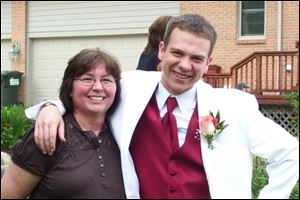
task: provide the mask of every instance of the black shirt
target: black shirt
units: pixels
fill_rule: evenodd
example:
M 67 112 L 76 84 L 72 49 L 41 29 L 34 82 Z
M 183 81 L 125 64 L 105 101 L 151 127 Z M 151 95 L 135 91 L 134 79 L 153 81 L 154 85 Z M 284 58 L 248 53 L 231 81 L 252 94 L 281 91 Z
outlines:
M 93 132 L 82 130 L 72 114 L 67 114 L 64 116 L 65 128 L 65 133 L 67 142 L 64 144 L 57 141 L 57 146 L 56 150 L 52 156 L 44 155 L 34 142 L 34 128 L 30 129 L 23 140 L 14 147 L 12 159 L 16 164 L 26 170 L 43 177 L 32 192 L 29 198 L 79 198 L 83 199 L 92 198 L 102 198 L 106 199 L 115 198 L 126 198 L 125 193 L 121 170 L 120 153 L 117 145 L 107 124 L 102 132 L 97 137 Z
M 158 57 L 158 50 L 155 50 L 146 55 L 147 54 L 142 53 L 140 56 L 139 61 L 137 68 L 137 70 L 152 71 L 157 71 L 157 66 L 160 62 L 159 58 Z

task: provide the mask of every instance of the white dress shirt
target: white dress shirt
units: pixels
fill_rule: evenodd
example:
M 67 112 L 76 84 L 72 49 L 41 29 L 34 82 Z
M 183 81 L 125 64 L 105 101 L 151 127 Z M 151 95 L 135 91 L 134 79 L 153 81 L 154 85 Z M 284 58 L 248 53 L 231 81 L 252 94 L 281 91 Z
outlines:
M 170 94 L 160 82 L 156 91 L 156 97 L 161 119 L 163 118 L 167 111 L 167 107 L 165 103 L 168 97 L 171 96 L 175 97 L 177 101 L 178 105 L 174 110 L 173 113 L 176 118 L 178 132 L 179 146 L 180 147 L 183 145 L 186 137 L 188 126 L 192 115 L 196 104 L 196 88 L 195 86 L 190 89 L 187 91 L 179 95 L 175 96 Z

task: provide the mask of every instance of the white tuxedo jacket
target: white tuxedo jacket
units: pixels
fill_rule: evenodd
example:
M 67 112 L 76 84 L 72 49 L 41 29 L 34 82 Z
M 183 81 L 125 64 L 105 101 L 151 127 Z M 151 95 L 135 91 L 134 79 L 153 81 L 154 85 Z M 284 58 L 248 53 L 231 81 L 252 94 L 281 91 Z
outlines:
M 298 179 L 299 175 L 299 142 L 292 137 L 289 133 L 269 119 L 264 117 L 259 111 L 257 102 L 254 96 L 248 94 L 234 89 L 214 89 L 201 81 L 197 84 L 197 92 L 198 110 L 199 116 L 209 115 L 209 110 L 216 114 L 219 109 L 221 116 L 221 120 L 225 120 L 229 125 L 217 138 L 213 143 L 214 149 L 210 151 L 206 139 L 201 139 L 202 156 L 212 198 L 251 198 L 252 160 L 252 154 L 267 158 L 270 163 L 268 167 L 269 177 L 269 184 L 264 188 L 260 194 L 260 198 L 288 198 L 291 191 Z M 111 119 L 111 126 L 121 152 L 121 156 L 126 193 L 128 198 L 138 198 L 138 179 L 135 172 L 132 159 L 129 151 L 129 147 L 134 130 L 143 112 L 155 90 L 161 78 L 161 72 L 154 72 L 132 71 L 123 74 L 122 81 L 121 102 L 117 110 Z
M 254 96 L 234 89 L 214 89 L 207 84 L 200 81 L 197 84 L 197 92 L 198 112 L 199 116 L 206 116 L 211 111 L 215 114 L 220 110 L 221 120 L 225 120 L 229 126 L 213 141 L 214 149 L 209 149 L 205 138 L 200 138 L 203 162 L 207 177 L 211 196 L 213 198 L 251 198 L 252 160 L 252 154 L 268 159 L 269 164 L 267 168 L 269 179 L 269 184 L 262 189 L 259 198 L 288 198 L 290 193 L 297 181 L 299 176 L 299 142 L 280 126 L 269 119 L 264 117 L 259 111 L 257 102 Z M 121 100 L 117 110 L 111 117 L 111 127 L 116 140 L 120 148 L 123 176 L 127 198 L 139 198 L 139 184 L 131 156 L 129 150 L 131 139 L 136 126 L 143 112 L 155 90 L 161 78 L 161 72 L 132 71 L 123 73 L 122 77 Z M 40 108 L 35 107 L 27 110 L 26 115 L 32 118 L 35 117 Z

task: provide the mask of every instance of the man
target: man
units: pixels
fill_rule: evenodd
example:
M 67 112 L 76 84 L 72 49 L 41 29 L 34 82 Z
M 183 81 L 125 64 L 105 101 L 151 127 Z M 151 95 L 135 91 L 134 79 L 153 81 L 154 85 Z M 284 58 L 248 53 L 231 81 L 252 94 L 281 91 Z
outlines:
M 237 89 L 242 90 L 240 91 L 245 91 L 246 93 L 247 89 L 248 88 L 250 87 L 246 85 L 247 84 L 243 82 L 239 82 L 237 85 Z
M 111 119 L 112 130 L 120 149 L 124 181 L 127 198 L 163 198 L 251 198 L 252 154 L 268 159 L 269 184 L 262 189 L 259 198 L 287 198 L 299 177 L 299 143 L 286 131 L 259 112 L 257 102 L 254 96 L 235 90 L 214 89 L 200 80 L 202 76 L 207 70 L 212 60 L 212 51 L 217 37 L 214 28 L 203 17 L 192 14 L 172 18 L 167 27 L 163 42 L 159 46 L 159 57 L 163 64 L 162 72 L 149 72 L 135 71 L 123 74 L 122 83 L 121 102 Z M 53 105 L 42 109 L 36 124 L 36 141 L 44 151 L 53 152 L 57 127 L 61 121 L 57 119 L 57 110 Z M 175 97 L 178 105 L 173 112 L 176 118 L 176 127 L 174 128 L 172 113 L 167 100 L 169 96 Z M 27 111 L 28 116 L 35 117 L 42 103 L 35 108 Z M 165 121 L 169 119 L 169 126 Z

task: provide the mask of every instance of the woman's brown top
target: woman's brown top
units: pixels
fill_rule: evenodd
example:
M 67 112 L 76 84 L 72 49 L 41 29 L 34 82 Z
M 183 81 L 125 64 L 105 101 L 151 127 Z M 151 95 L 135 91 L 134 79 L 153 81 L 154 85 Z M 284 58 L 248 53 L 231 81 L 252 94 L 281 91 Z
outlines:
M 44 155 L 34 142 L 34 128 L 30 129 L 22 141 L 14 147 L 12 159 L 15 164 L 32 173 L 42 176 L 42 179 L 32 192 L 29 198 L 87 198 L 102 198 L 106 199 L 115 198 L 126 198 L 125 193 L 121 170 L 120 152 L 107 123 L 106 122 L 104 128 L 97 137 L 93 132 L 82 130 L 72 114 L 67 114 L 64 116 L 66 140 L 65 144 L 58 141 L 56 150 L 52 156 Z

